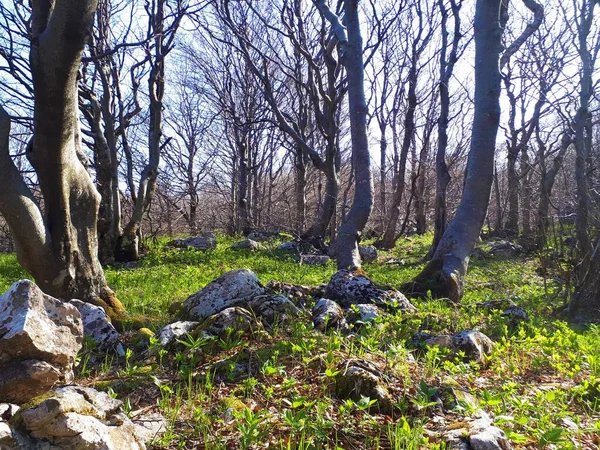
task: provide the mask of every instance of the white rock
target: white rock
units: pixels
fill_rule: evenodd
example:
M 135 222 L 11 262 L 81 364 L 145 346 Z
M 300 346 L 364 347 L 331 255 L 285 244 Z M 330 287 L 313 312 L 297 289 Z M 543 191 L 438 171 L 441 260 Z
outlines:
M 105 312 L 103 308 L 77 299 L 74 299 L 69 302 L 76 307 L 80 313 L 83 321 L 84 335 L 92 339 L 96 342 L 98 349 L 106 348 L 115 344 L 118 340 L 120 335 L 110 321 L 109 317 Z
M 330 298 L 339 302 L 342 306 L 347 307 L 354 304 L 374 304 L 379 305 L 394 306 L 399 310 L 405 312 L 415 312 L 416 309 L 403 294 L 396 290 L 379 287 L 364 275 L 356 274 L 351 271 L 345 270 L 340 270 L 333 274 L 327 286 L 327 294 Z
M 20 404 L 51 389 L 57 382 L 68 383 L 73 379 L 73 364 L 77 353 L 81 348 L 83 340 L 83 326 L 80 313 L 74 306 L 45 294 L 31 281 L 22 280 L 12 285 L 9 290 L 0 297 L 0 402 L 8 402 Z
M 300 263 L 306 265 L 325 265 L 329 262 L 331 258 L 329 256 L 325 255 L 312 255 L 306 254 L 308 255 L 301 255 L 301 258 Z
M 339 304 L 329 299 L 321 298 L 317 302 L 312 311 L 312 319 L 315 329 L 322 331 L 332 328 L 339 329 L 343 329 L 348 328 L 344 317 L 344 313 Z
M 369 246 L 359 245 L 358 248 L 360 256 L 361 259 L 363 263 L 369 263 L 373 262 L 377 259 L 378 253 L 377 248 L 373 246 Z
M 268 295 L 255 297 L 249 302 L 249 306 L 257 317 L 259 317 L 265 322 L 270 325 L 277 321 L 285 322 L 289 316 L 296 317 L 300 314 L 300 310 L 284 295 L 279 295 L 269 296 Z
M 166 432 L 168 423 L 165 417 L 158 413 L 154 413 L 150 414 L 147 414 L 136 416 L 132 419 L 137 435 L 146 443 L 147 443 L 158 438 Z
M 90 388 L 75 386 L 69 386 L 55 390 L 53 395 L 36 406 L 18 412 L 20 426 L 14 430 L 17 439 L 22 448 L 34 450 L 59 449 L 64 450 L 96 449 L 109 450 L 138 450 L 145 449 L 145 444 L 136 432 L 135 426 L 122 410 L 120 401 L 110 398 L 107 394 Z
M 188 248 L 190 247 L 196 250 L 204 250 L 215 249 L 217 245 L 216 235 L 212 232 L 206 232 L 199 236 L 195 236 L 189 237 L 182 239 L 177 239 L 172 241 L 172 245 L 176 247 L 183 248 Z
M 12 285 L 10 289 L 0 297 L 0 365 L 12 360 L 26 360 L 37 359 L 62 367 L 70 367 L 82 345 L 83 337 L 83 327 L 80 313 L 73 305 L 63 302 L 44 293 L 32 282 L 28 280 L 21 280 Z
M 161 329 L 158 333 L 157 336 L 160 343 L 162 347 L 167 347 L 175 343 L 179 339 L 183 338 L 187 333 L 189 333 L 201 323 L 193 321 L 179 321 L 170 324 Z
M 190 318 L 195 320 L 202 319 L 213 315 L 229 307 L 236 306 L 248 301 L 255 297 L 265 293 L 265 289 L 260 283 L 256 275 L 250 270 L 246 269 L 229 271 L 210 283 L 204 288 L 189 297 L 184 303 L 183 308 L 187 311 Z

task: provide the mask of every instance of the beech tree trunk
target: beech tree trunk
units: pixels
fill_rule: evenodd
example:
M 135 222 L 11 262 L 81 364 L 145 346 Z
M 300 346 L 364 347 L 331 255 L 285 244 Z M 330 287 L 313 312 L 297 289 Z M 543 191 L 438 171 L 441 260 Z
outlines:
M 572 300 L 569 305 L 568 313 L 571 320 L 576 323 L 600 323 L 600 242 L 594 250 L 589 263 L 589 269 L 579 286 Z
M 448 57 L 446 57 L 449 34 L 447 23 L 448 19 L 448 11 L 444 4 L 444 0 L 438 0 L 438 6 L 442 15 L 441 24 L 442 44 L 440 54 L 440 81 L 439 85 L 440 107 L 440 115 L 438 121 L 438 142 L 435 160 L 436 168 L 436 182 L 434 228 L 434 236 L 432 245 L 429 251 L 429 256 L 433 255 L 447 227 L 447 188 L 450 182 L 451 178 L 446 160 L 446 152 L 448 144 L 448 127 L 450 119 L 450 102 L 449 85 L 455 64 L 458 60 L 458 47 L 461 37 L 461 31 L 460 10 L 463 2 L 450 1 L 454 20 L 454 30 L 451 49 Z
M 295 231 L 298 235 L 304 230 L 306 219 L 306 187 L 307 183 L 306 178 L 306 165 L 304 160 L 304 156 L 300 149 L 297 150 L 294 156 L 295 180 L 295 201 L 296 205 L 295 224 Z
M 499 0 L 477 0 L 474 25 L 475 39 L 475 77 L 474 114 L 471 145 L 467 166 L 467 170 L 462 198 L 455 216 L 443 236 L 431 260 L 421 273 L 411 282 L 404 286 L 405 291 L 417 295 L 426 295 L 429 290 L 436 297 L 445 297 L 457 302 L 462 296 L 464 289 L 464 278 L 468 264 L 469 256 L 478 238 L 486 216 L 494 170 L 494 153 L 500 114 L 499 100 L 501 79 L 499 69 L 499 58 L 502 47 L 501 38 L 504 24 L 507 19 L 506 4 Z
M 102 306 L 112 318 L 118 319 L 125 310 L 108 286 L 98 259 L 97 221 L 100 197 L 88 172 L 78 157 L 81 145 L 78 121 L 78 99 L 77 78 L 83 50 L 92 26 L 97 4 L 97 0 L 56 0 L 53 8 L 48 8 L 45 2 L 33 1 L 32 6 L 30 61 L 34 94 L 34 136 L 28 147 L 27 156 L 38 176 L 44 206 L 43 211 L 20 175 L 9 154 L 10 116 L 0 107 L 0 211 L 8 222 L 16 242 L 18 260 L 31 274 L 44 292 L 64 300 L 77 298 Z
M 358 250 L 360 235 L 368 220 L 373 206 L 373 186 L 367 132 L 367 110 L 364 87 L 363 48 L 358 11 L 358 0 L 345 0 L 345 23 L 347 30 L 347 34 L 339 20 L 327 7 L 323 0 L 319 0 L 318 6 L 324 16 L 330 21 L 341 44 L 342 60 L 347 72 L 350 125 L 352 148 L 352 156 L 355 182 L 354 197 L 351 208 L 340 226 L 335 244 L 335 250 L 338 269 L 352 269 L 360 267 L 360 258 Z

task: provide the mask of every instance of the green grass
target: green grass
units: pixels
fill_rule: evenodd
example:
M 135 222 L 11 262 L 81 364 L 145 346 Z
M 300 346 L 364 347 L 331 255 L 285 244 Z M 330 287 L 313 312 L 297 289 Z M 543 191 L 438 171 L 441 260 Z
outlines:
M 435 436 L 441 427 L 433 418 L 442 414 L 424 393 L 439 386 L 449 376 L 477 398 L 480 405 L 508 435 L 514 448 L 597 449 L 600 426 L 600 328 L 592 326 L 586 329 L 574 329 L 555 315 L 564 300 L 557 296 L 559 281 L 539 277 L 540 261 L 536 255 L 505 259 L 486 256 L 471 259 L 463 302 L 457 306 L 442 300 L 415 301 L 418 313 L 388 315 L 350 337 L 332 331 L 324 335 L 312 329 L 308 312 L 286 327 L 217 343 L 191 339 L 176 352 L 164 352 L 152 341 L 150 352 L 136 348 L 124 361 L 108 358 L 93 366 L 86 350 L 80 358 L 80 382 L 116 393 L 133 410 L 154 405 L 170 421 L 169 431 L 151 448 L 222 449 L 240 448 L 311 449 L 445 449 L 445 443 Z M 233 251 L 228 248 L 235 239 L 220 236 L 217 250 L 201 252 L 170 249 L 162 243 L 155 246 L 135 268 L 110 267 L 105 271 L 110 285 L 131 312 L 148 316 L 156 328 L 170 320 L 166 311 L 171 303 L 182 301 L 227 270 L 251 268 L 265 285 L 270 279 L 312 286 L 327 282 L 336 266 L 301 266 L 292 255 L 276 250 L 276 242 L 259 251 Z M 334 379 L 340 367 L 349 358 L 369 359 L 384 368 L 396 408 L 391 418 L 369 408 L 369 400 L 354 401 L 335 398 Z M 497 342 L 487 367 L 466 363 L 435 348 L 418 354 L 405 345 L 415 332 L 447 333 L 476 328 Z M 363 268 L 376 282 L 398 288 L 421 270 L 431 235 L 403 239 L 391 252 L 383 252 L 379 261 Z M 514 325 L 498 312 L 477 308 L 477 303 L 509 297 L 529 312 L 530 322 Z M 4 288 L 25 275 L 12 255 L 0 256 L 0 287 Z M 473 411 L 466 409 L 444 414 L 446 424 L 460 423 Z M 232 377 L 236 362 L 252 367 L 247 377 L 237 380 Z

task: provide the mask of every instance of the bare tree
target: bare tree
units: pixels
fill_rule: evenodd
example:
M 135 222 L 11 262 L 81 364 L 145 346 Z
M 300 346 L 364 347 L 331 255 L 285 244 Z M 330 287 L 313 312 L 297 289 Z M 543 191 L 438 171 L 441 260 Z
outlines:
M 369 218 L 373 204 L 373 186 L 367 132 L 367 110 L 364 86 L 364 73 L 363 48 L 358 9 L 358 0 L 344 0 L 345 26 L 341 23 L 340 19 L 328 6 L 324 0 L 313 0 L 320 12 L 331 24 L 332 29 L 339 43 L 342 62 L 346 68 L 348 80 L 349 108 L 352 146 L 352 156 L 354 171 L 354 197 L 352 205 L 348 213 L 344 218 L 339 230 L 335 246 L 338 269 L 351 269 L 360 267 L 360 258 L 358 247 L 360 236 Z
M 450 177 L 446 154 L 448 145 L 448 128 L 450 120 L 450 82 L 453 76 L 454 68 L 466 46 L 460 47 L 460 42 L 462 38 L 460 12 L 463 1 L 450 0 L 449 8 L 443 0 L 437 0 L 441 15 L 441 44 L 439 60 L 439 67 L 440 73 L 439 82 L 440 114 L 438 120 L 438 137 L 435 161 L 436 165 L 436 184 L 434 230 L 434 237 L 429 254 L 433 254 L 447 226 L 448 217 L 446 196 Z M 450 33 L 448 22 L 450 13 L 452 14 L 453 24 L 453 31 L 451 41 L 449 42 Z
M 399 162 L 395 177 L 393 197 L 389 211 L 384 232 L 377 245 L 383 248 L 393 248 L 397 237 L 396 230 L 398 219 L 400 215 L 400 208 L 405 189 L 406 165 L 409 151 L 413 143 L 416 130 L 416 121 L 415 117 L 417 108 L 419 102 L 418 87 L 419 76 L 424 65 L 421 59 L 431 42 L 437 25 L 434 19 L 434 7 L 428 7 L 421 2 L 414 2 L 412 10 L 417 24 L 413 36 L 409 37 L 411 43 L 409 53 L 409 66 L 407 78 L 408 85 L 406 110 L 403 122 L 404 133 L 401 146 Z
M 35 105 L 34 110 L 34 134 L 28 149 L 28 157 L 37 174 L 43 199 L 43 209 L 25 184 L 9 154 L 10 117 L 4 109 L 0 109 L 0 210 L 8 222 L 16 242 L 19 261 L 32 275 L 45 292 L 62 299 L 79 298 L 103 306 L 111 317 L 116 318 L 125 310 L 109 288 L 97 257 L 96 223 L 100 197 L 81 159 L 81 139 L 78 120 L 78 96 L 77 79 L 82 54 L 92 26 L 97 4 L 95 0 L 79 1 L 57 0 L 52 9 L 45 7 L 45 2 L 32 1 L 30 60 Z
M 461 298 L 464 290 L 464 279 L 470 254 L 478 237 L 486 216 L 493 175 L 495 145 L 500 116 L 500 107 L 499 103 L 501 79 L 498 64 L 502 46 L 501 39 L 504 26 L 508 18 L 507 5 L 500 0 L 477 0 L 474 25 L 475 37 L 475 107 L 471 145 L 462 199 L 455 216 L 441 239 L 431 260 L 420 274 L 411 282 L 405 286 L 406 290 L 416 294 L 425 295 L 429 290 L 435 297 L 445 297 L 457 302 Z

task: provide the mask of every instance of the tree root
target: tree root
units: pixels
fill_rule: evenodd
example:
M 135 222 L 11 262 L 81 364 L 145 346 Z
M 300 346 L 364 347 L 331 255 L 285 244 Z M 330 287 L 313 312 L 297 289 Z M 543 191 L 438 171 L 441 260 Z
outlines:
M 421 298 L 426 298 L 430 292 L 432 298 L 445 298 L 455 303 L 459 302 L 463 292 L 460 276 L 456 271 L 449 271 L 445 268 L 442 260 L 437 259 L 430 261 L 422 271 L 412 280 L 402 285 L 401 290 L 406 296 Z

